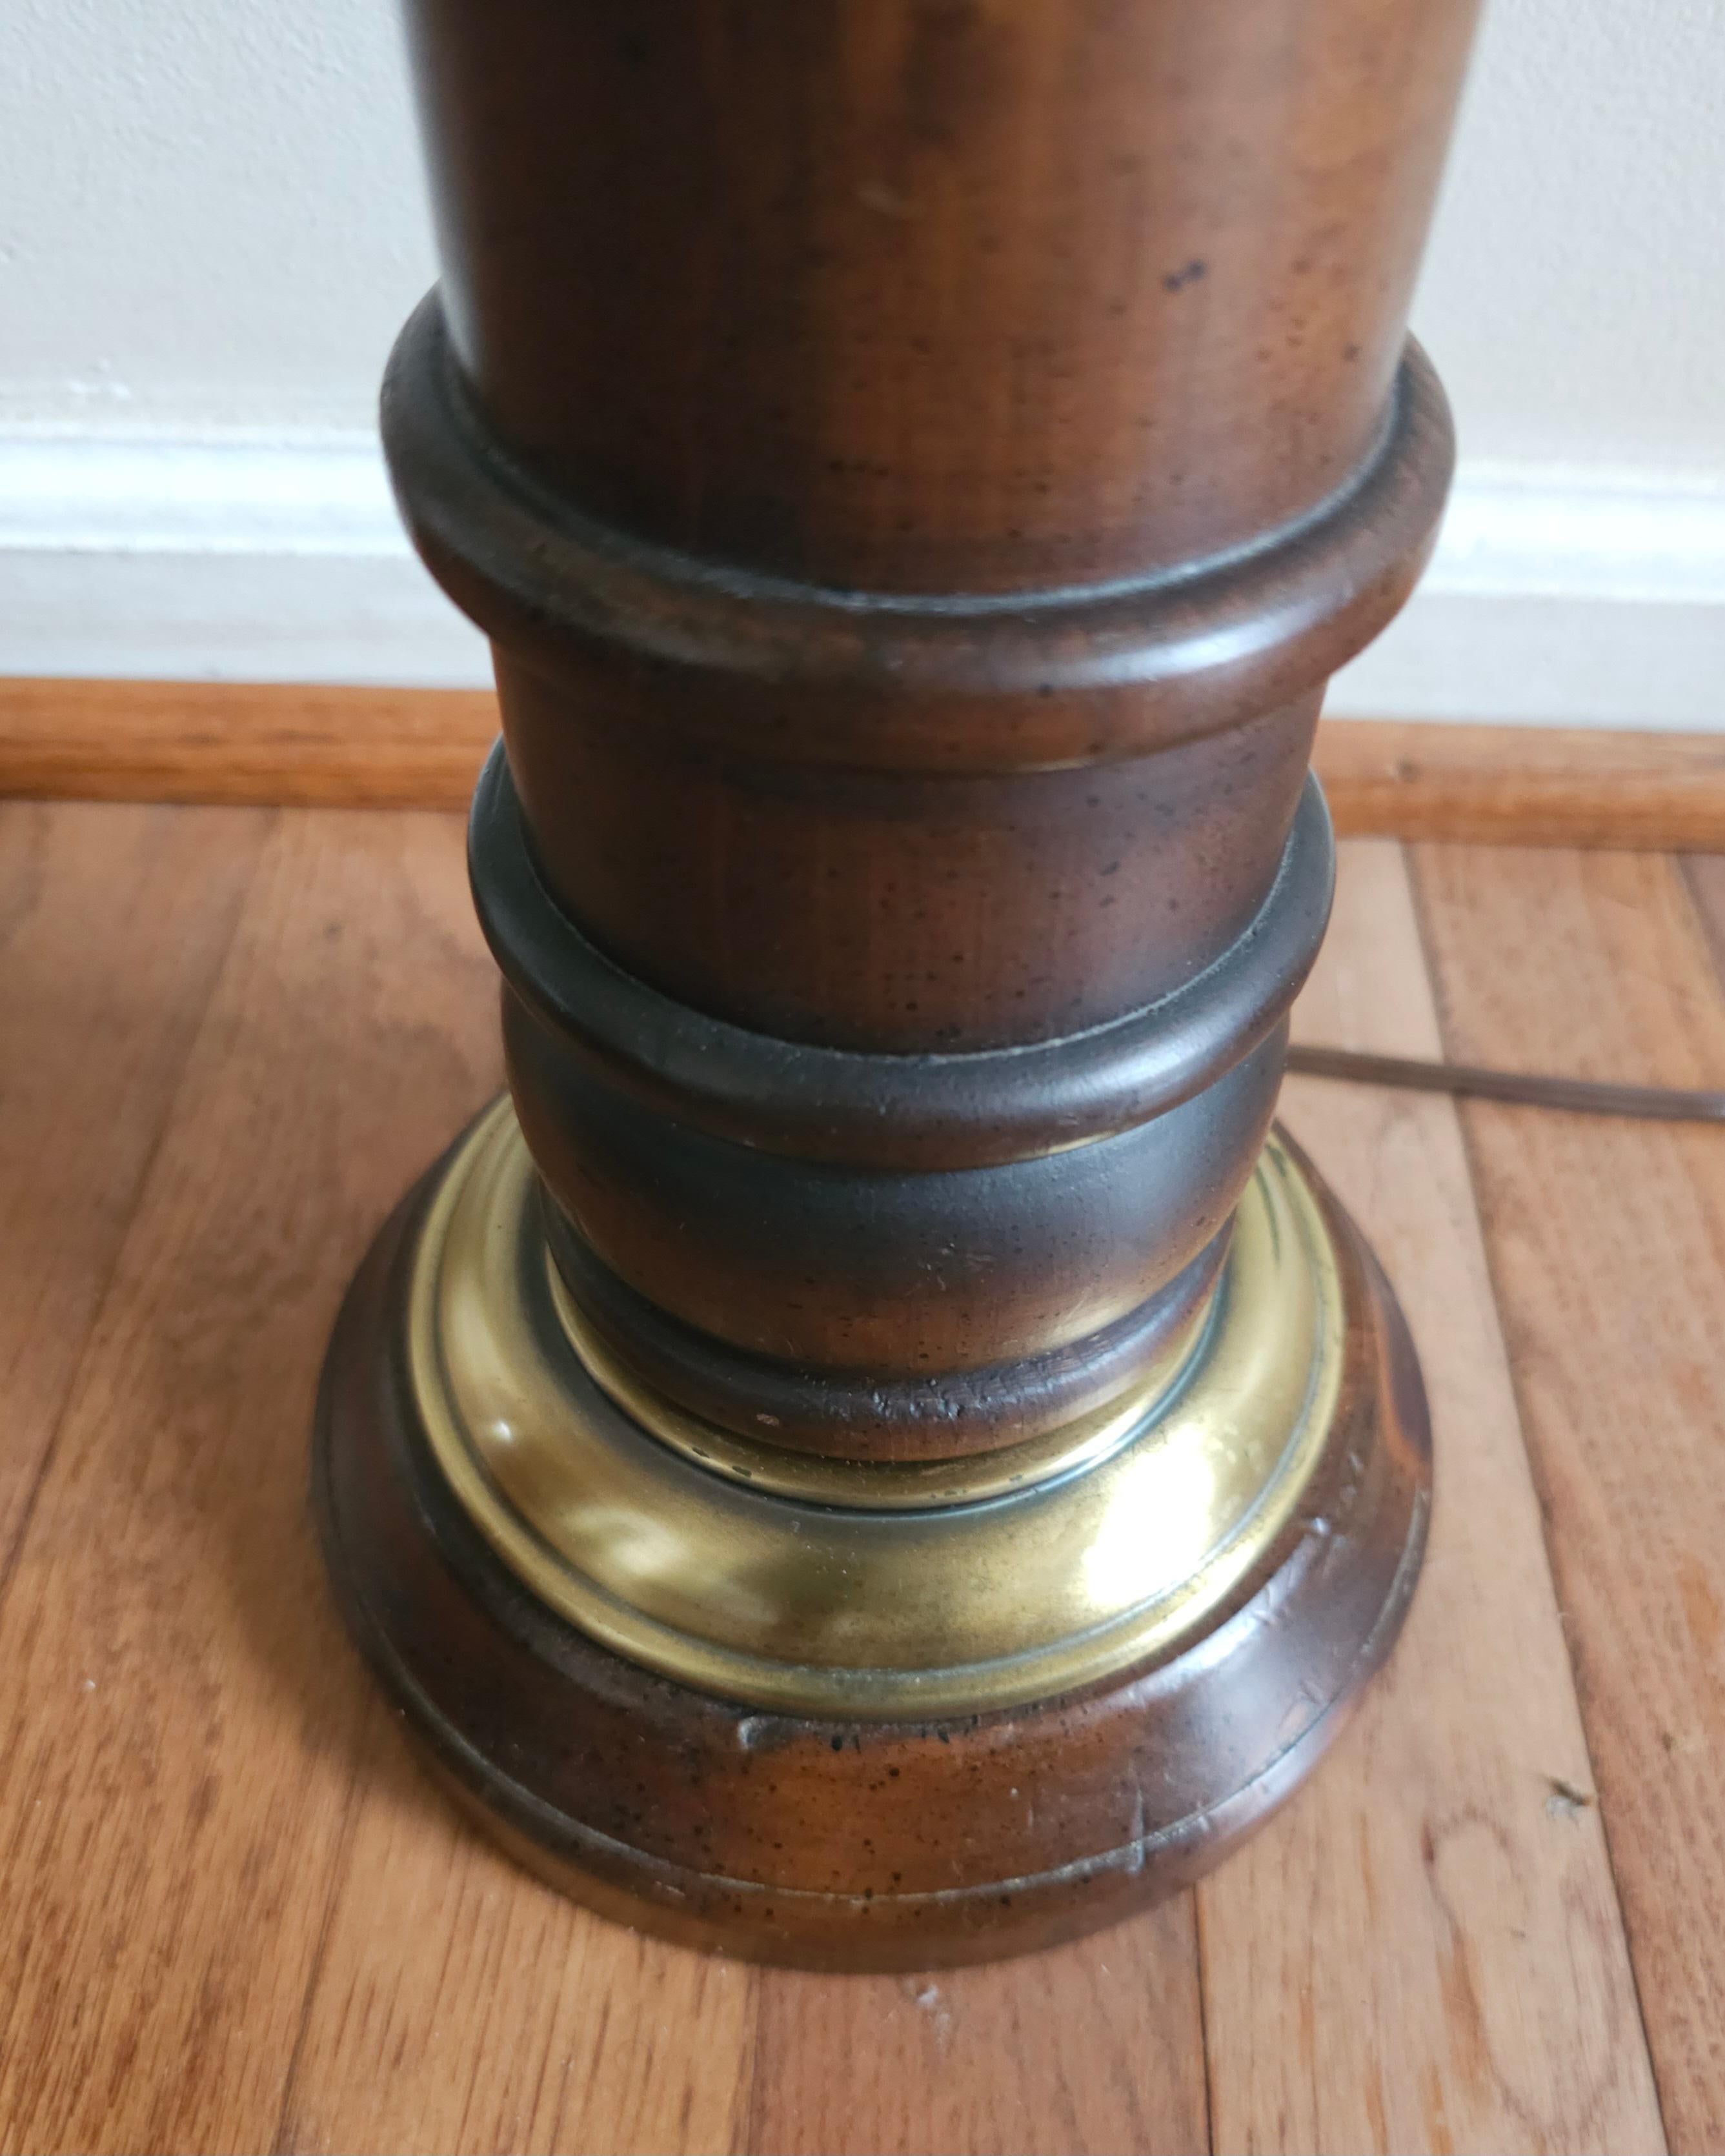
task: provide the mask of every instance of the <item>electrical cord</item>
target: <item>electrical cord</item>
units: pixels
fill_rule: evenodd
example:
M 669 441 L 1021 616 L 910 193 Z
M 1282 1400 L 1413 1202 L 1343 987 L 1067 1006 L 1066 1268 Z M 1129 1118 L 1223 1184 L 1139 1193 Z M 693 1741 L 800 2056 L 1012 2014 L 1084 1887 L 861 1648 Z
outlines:
M 1626 1085 L 1544 1075 L 1507 1072 L 1462 1065 L 1296 1044 L 1289 1050 L 1286 1069 L 1303 1075 L 1435 1092 L 1579 1113 L 1669 1122 L 1725 1123 L 1725 1092 Z

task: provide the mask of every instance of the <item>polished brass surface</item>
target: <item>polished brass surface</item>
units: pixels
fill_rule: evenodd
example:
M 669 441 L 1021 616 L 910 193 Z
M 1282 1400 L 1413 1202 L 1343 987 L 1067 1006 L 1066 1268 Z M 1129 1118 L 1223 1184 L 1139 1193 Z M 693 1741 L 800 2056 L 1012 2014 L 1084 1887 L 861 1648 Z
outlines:
M 1213 1311 L 1186 1367 L 1127 1430 L 1090 1430 L 1086 1453 L 1011 1493 L 904 1508 L 793 1499 L 711 1469 L 650 1434 L 608 1395 L 577 1349 L 552 1288 L 531 1163 L 509 1103 L 499 1101 L 451 1154 L 419 1236 L 409 1289 L 407 1366 L 416 1409 L 444 1476 L 489 1543 L 540 1599 L 607 1647 L 696 1689 L 779 1711 L 894 1720 L 980 1712 L 1070 1691 L 1174 1647 L 1198 1630 L 1263 1558 L 1294 1512 L 1329 1430 L 1338 1393 L 1346 1315 L 1332 1245 L 1316 1202 L 1291 1158 L 1272 1137 L 1240 1206 Z
M 702 1466 L 762 1491 L 809 1504 L 891 1511 L 938 1509 L 1014 1493 L 1097 1462 L 1131 1438 L 1183 1378 L 1212 1320 L 1217 1298 L 1213 1289 L 1167 1349 L 1121 1399 L 1032 1441 L 955 1458 L 926 1461 L 853 1460 L 790 1450 L 764 1440 L 751 1442 L 683 1411 L 636 1379 L 613 1355 L 564 1286 L 554 1265 L 547 1265 L 552 1302 L 582 1363 L 614 1401 L 651 1434 Z

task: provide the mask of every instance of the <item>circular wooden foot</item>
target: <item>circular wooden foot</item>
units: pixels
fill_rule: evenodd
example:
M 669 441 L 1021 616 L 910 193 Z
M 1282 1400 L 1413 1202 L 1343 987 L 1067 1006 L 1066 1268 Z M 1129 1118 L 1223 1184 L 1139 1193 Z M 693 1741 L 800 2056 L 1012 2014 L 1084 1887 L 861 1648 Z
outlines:
M 706 1459 L 683 1422 L 651 1435 L 596 1382 L 548 1275 L 511 1118 L 494 1109 L 403 1202 L 355 1278 L 332 1339 L 318 1406 L 314 1486 L 329 1568 L 353 1635 L 459 1797 L 507 1849 L 600 1912 L 686 1943 L 761 1960 L 835 1969 L 917 1969 L 1026 1952 L 1119 1919 L 1204 1871 L 1294 1789 L 1327 1746 L 1399 1630 L 1422 1556 L 1430 1502 L 1429 1432 L 1418 1368 L 1399 1311 L 1358 1232 L 1286 1139 L 1272 1139 L 1241 1212 L 1210 1321 L 1132 1427 L 1077 1432 L 1070 1460 L 1018 1487 L 835 1495 L 752 1489 L 736 1455 Z

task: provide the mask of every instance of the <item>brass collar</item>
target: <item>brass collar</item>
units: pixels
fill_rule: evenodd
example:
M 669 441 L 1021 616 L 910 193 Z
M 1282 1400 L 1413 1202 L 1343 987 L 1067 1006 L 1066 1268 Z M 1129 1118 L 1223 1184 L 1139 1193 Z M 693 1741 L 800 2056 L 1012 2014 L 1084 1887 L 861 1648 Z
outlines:
M 982 1712 L 1079 1688 L 1173 1649 L 1247 1578 L 1294 1512 L 1330 1424 L 1341 1383 L 1345 1325 L 1335 1256 L 1314 1198 L 1288 1154 L 1272 1137 L 1241 1204 L 1209 1320 L 1126 1414 L 1042 1441 L 1043 1457 L 926 1467 L 924 1489 L 797 1484 L 815 1465 L 761 1448 L 768 1471 L 744 1480 L 749 1448 L 644 1399 L 603 1355 L 550 1277 L 528 1154 L 506 1098 L 480 1119 L 449 1163 L 415 1250 L 409 1293 L 408 1373 L 434 1455 L 458 1499 L 495 1549 L 542 1601 L 615 1652 L 693 1687 L 778 1711 L 901 1721 Z M 971 1471 L 1020 1475 L 1018 1483 L 964 1482 Z

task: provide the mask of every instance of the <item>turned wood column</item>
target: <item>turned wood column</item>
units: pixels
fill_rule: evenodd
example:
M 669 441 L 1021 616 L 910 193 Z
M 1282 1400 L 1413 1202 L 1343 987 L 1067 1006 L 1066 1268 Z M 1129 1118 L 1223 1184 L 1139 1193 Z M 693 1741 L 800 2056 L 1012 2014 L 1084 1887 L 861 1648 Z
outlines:
M 857 0 L 850 5 L 418 1 L 412 21 L 446 275 L 402 341 L 385 393 L 385 431 L 405 512 L 434 571 L 495 639 L 509 766 L 490 775 L 475 824 L 475 888 L 505 974 L 511 1088 L 547 1187 L 565 1278 L 615 1351 L 685 1407 L 817 1450 L 909 1456 L 1032 1435 L 1120 1392 L 1204 1291 L 1276 1096 L 1281 1019 L 1322 934 L 1329 865 L 1317 806 L 1295 828 L 1322 682 L 1400 603 L 1430 543 L 1450 465 L 1442 398 L 1402 329 L 1471 9 L 1455 0 L 1182 4 Z
M 1403 603 L 1435 535 L 1452 459 L 1445 400 L 1404 321 L 1471 25 L 1470 0 L 407 0 L 444 270 L 390 362 L 383 433 L 403 513 L 432 572 L 493 641 L 505 738 L 479 786 L 470 838 L 475 903 L 499 965 L 511 1101 L 453 1152 L 379 1241 L 331 1348 L 318 1471 L 332 1567 L 357 1633 L 451 1776 L 522 1848 L 600 1907 L 741 1953 L 888 1966 L 1006 1950 L 1101 1922 L 1210 1862 L 1304 1774 L 1394 1635 L 1420 1563 L 1428 1486 L 1423 1401 L 1404 1328 L 1358 1234 L 1271 1127 L 1291 1004 L 1324 932 L 1334 848 L 1308 757 L 1324 683 Z

